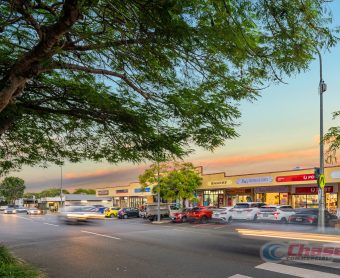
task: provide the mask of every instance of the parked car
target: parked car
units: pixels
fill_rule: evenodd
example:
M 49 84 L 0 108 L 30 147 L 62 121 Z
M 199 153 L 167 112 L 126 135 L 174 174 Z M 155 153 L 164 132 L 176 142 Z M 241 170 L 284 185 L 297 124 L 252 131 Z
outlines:
M 36 208 L 28 208 L 27 210 L 27 214 L 30 215 L 41 215 L 42 213 L 42 211 Z
M 267 204 L 260 202 L 245 202 L 243 203 L 238 203 L 231 209 L 232 215 L 232 219 L 235 220 L 249 220 L 256 221 L 257 219 L 257 213 L 261 210 L 259 209 Z
M 0 206 L 0 211 L 3 211 L 8 208 L 7 204 L 6 206 Z
M 214 207 L 205 207 L 201 206 L 203 207 L 196 207 L 187 212 L 187 221 L 190 222 L 199 222 L 203 224 L 207 223 L 211 218 L 212 220 L 213 208 Z
M 291 206 L 287 205 L 268 205 L 260 208 L 260 210 L 257 214 L 257 220 L 260 221 L 269 221 L 274 222 L 287 223 L 290 216 L 294 215 L 295 213 L 294 209 Z
M 213 222 L 222 223 L 230 223 L 232 220 L 232 214 L 231 209 L 233 209 L 233 207 L 231 206 L 227 207 L 224 207 L 213 209 L 212 220 Z
M 318 221 L 318 219 L 319 209 L 315 208 L 317 209 L 303 208 L 305 209 L 297 209 L 295 214 L 289 217 L 289 223 L 292 224 L 302 224 L 313 225 L 317 225 Z M 333 223 L 338 221 L 338 220 L 337 216 L 330 213 L 326 210 L 325 211 L 325 225 L 330 227 Z
M 187 213 L 193 208 L 188 208 L 184 209 L 181 209 L 180 211 L 173 213 L 172 212 L 170 217 L 172 221 L 172 222 L 177 223 L 182 223 L 187 221 Z
M 67 223 L 88 222 L 88 221 L 104 219 L 104 215 L 100 213 L 96 207 L 90 206 L 66 206 L 60 210 L 59 216 L 59 220 Z
M 133 208 L 132 207 L 128 208 L 123 208 L 119 210 L 118 214 L 118 218 L 123 219 L 125 219 L 133 217 L 139 217 L 139 210 L 137 208 Z
M 9 207 L 4 210 L 4 214 L 16 214 L 17 212 L 15 208 L 13 207 Z
M 108 207 L 110 208 L 106 208 L 104 212 L 106 218 L 107 217 L 113 218 L 118 216 L 118 213 L 121 208 L 119 207 Z

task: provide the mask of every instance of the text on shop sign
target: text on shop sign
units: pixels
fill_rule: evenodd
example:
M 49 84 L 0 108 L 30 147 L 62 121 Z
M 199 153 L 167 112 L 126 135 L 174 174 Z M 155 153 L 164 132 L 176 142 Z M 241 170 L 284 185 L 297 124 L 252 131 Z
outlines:
M 318 187 L 299 187 L 295 189 L 295 193 L 298 194 L 318 194 Z M 324 188 L 324 192 L 327 193 L 332 193 L 333 191 L 333 186 L 325 186 Z
M 273 180 L 274 179 L 270 176 L 265 176 L 263 177 L 245 178 L 238 179 L 236 182 L 238 184 L 256 184 L 267 183 L 271 183 Z
M 301 174 L 303 175 L 298 175 L 284 176 L 280 176 L 276 177 L 276 182 L 284 182 L 301 181 L 305 181 L 316 180 L 315 175 L 313 174 Z

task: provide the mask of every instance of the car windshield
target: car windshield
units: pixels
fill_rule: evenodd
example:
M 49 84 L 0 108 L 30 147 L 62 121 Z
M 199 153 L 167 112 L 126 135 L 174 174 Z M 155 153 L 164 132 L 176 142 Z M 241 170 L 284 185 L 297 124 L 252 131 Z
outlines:
M 234 208 L 248 208 L 251 206 L 247 203 L 240 203 L 236 204 Z
M 308 209 L 300 209 L 296 210 L 297 215 L 298 214 L 311 215 L 318 215 L 318 210 Z

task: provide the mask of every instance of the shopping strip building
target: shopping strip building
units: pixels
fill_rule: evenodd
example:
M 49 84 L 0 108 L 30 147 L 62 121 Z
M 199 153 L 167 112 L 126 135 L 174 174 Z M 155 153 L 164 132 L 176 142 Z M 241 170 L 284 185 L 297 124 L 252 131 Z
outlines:
M 199 200 L 199 205 L 232 206 L 238 202 L 255 201 L 262 201 L 268 204 L 289 204 L 296 208 L 302 207 L 309 208 L 313 208 L 318 207 L 318 191 L 317 182 L 314 175 L 314 168 L 308 169 L 302 169 L 287 171 L 256 173 L 241 175 L 227 175 L 224 173 L 204 174 L 201 166 L 200 173 L 202 177 L 202 184 L 196 193 Z M 139 183 L 132 183 L 127 186 L 100 188 L 96 190 L 97 196 L 109 196 L 113 198 L 113 204 L 122 207 L 137 207 L 143 204 L 154 202 L 154 197 L 152 191 L 152 185 L 143 191 Z M 326 167 L 325 170 L 326 183 L 325 188 L 325 202 L 327 209 L 333 211 L 340 207 L 340 166 L 334 167 Z

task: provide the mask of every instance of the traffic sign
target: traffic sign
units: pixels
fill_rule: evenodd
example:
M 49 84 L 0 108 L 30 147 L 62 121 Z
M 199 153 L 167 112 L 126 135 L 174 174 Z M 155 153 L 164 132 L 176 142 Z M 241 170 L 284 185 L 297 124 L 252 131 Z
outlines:
M 318 184 L 321 189 L 322 189 L 324 188 L 326 183 L 325 176 L 324 174 L 323 174 L 319 176 L 318 180 Z

